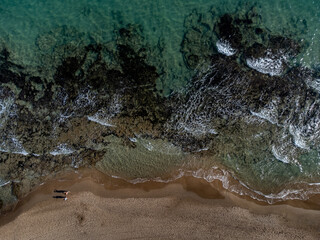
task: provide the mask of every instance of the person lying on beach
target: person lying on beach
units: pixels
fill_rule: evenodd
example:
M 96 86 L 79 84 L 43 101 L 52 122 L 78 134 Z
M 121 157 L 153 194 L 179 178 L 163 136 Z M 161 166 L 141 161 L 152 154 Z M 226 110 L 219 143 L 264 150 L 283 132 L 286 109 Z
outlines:
M 70 192 L 66 190 L 56 190 L 55 188 L 54 192 L 57 193 L 62 193 L 66 195 Z
M 53 196 L 53 198 L 63 198 L 66 202 L 67 198 L 68 197 L 61 196 Z

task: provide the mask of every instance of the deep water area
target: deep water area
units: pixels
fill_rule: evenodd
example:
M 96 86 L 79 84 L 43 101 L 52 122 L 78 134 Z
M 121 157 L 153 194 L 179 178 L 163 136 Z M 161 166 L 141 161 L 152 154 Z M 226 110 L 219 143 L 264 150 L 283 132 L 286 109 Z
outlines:
M 61 172 L 82 167 L 93 167 L 110 176 L 122 178 L 130 182 L 159 181 L 168 182 L 183 176 L 192 176 L 210 181 L 220 181 L 226 190 L 270 203 L 292 199 L 305 200 L 320 193 L 320 50 L 318 27 L 320 21 L 320 3 L 291 1 L 177 1 L 97 1 L 26 1 L 0 1 L 0 125 L 0 209 L 14 202 L 43 182 Z

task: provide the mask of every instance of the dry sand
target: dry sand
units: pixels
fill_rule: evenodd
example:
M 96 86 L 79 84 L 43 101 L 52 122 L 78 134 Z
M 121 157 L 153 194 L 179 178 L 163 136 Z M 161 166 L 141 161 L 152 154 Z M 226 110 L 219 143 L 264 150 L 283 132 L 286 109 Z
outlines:
M 51 181 L 43 185 L 23 200 L 15 211 L 1 217 L 0 222 L 0 239 L 131 239 L 320 239 L 320 211 L 297 208 L 288 205 L 268 206 L 262 206 L 226 193 L 222 200 L 218 192 L 213 191 L 205 194 L 218 199 L 206 199 L 191 191 L 185 191 L 186 187 L 182 183 L 162 184 L 156 187 L 145 185 L 138 187 L 127 186 L 120 180 L 98 180 L 96 172 L 92 175 L 86 175 L 79 179 L 72 176 L 61 181 Z M 71 191 L 67 201 L 52 198 L 54 187 L 67 188 Z

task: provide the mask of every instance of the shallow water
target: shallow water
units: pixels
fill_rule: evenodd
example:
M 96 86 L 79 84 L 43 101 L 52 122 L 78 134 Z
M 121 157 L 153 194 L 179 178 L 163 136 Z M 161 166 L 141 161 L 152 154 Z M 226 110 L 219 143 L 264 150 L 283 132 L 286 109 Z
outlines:
M 296 39 L 307 42 L 308 47 L 295 61 L 310 66 L 318 66 L 320 62 L 319 52 L 320 48 L 318 27 L 320 19 L 320 4 L 316 1 L 279 1 L 275 0 L 267 1 L 240 1 L 236 0 L 222 1 L 217 0 L 213 1 L 202 0 L 198 1 L 182 1 L 178 0 L 154 2 L 137 0 L 131 1 L 67 1 L 63 2 L 55 1 L 35 1 L 25 0 L 23 1 L 1 1 L 0 32 L 2 42 L 13 52 L 11 57 L 13 61 L 24 66 L 33 67 L 43 64 L 41 57 L 42 53 L 37 46 L 37 38 L 43 34 L 54 31 L 63 25 L 72 28 L 79 33 L 72 36 L 56 36 L 62 44 L 72 41 L 79 45 L 91 42 L 97 42 L 102 43 L 110 41 L 114 36 L 113 31 L 115 27 L 123 26 L 129 23 L 141 25 L 147 42 L 154 45 L 161 41 L 166 46 L 161 58 L 165 62 L 167 75 L 159 86 L 169 92 L 173 89 L 178 89 L 185 86 L 189 76 L 186 72 L 180 52 L 180 46 L 185 29 L 183 25 L 186 16 L 194 10 L 204 13 L 213 8 L 217 16 L 227 12 L 233 12 L 237 10 L 244 11 L 244 6 L 257 6 L 266 28 L 275 33 L 282 33 L 288 31 Z
M 30 186 L 54 172 L 89 164 L 110 175 L 124 178 L 133 182 L 150 180 L 167 181 L 186 175 L 190 175 L 208 180 L 219 179 L 228 190 L 270 202 L 288 199 L 306 199 L 313 194 L 320 194 L 320 165 L 319 148 L 320 132 L 319 93 L 320 47 L 318 26 L 320 22 L 320 1 L 218 1 L 184 1 L 180 0 L 148 1 L 40 1 L 25 0 L 21 1 L 0 1 L 0 48 L 8 50 L 9 58 L 3 51 L 1 55 L 2 75 L 0 93 L 0 115 L 1 141 L 0 184 L 0 194 L 8 196 L 13 183 L 23 183 L 19 189 Z M 241 21 L 237 25 L 240 29 L 253 18 L 254 36 L 248 34 L 245 44 L 266 43 L 274 36 L 283 36 L 302 46 L 296 55 L 293 45 L 275 52 L 272 44 L 267 45 L 266 55 L 258 57 L 248 54 L 249 49 L 242 50 L 220 36 L 216 27 L 225 13 L 241 15 Z M 105 84 L 95 80 L 103 78 L 97 68 L 121 69 L 125 76 L 114 75 L 109 82 L 124 78 L 135 78 L 119 58 L 120 44 L 132 47 L 145 62 L 138 71 L 150 71 L 150 79 L 137 87 L 112 83 Z M 287 81 L 288 91 L 272 94 L 260 87 L 256 94 L 261 97 L 244 97 L 255 82 L 245 80 L 256 76 L 261 73 L 270 82 L 278 77 L 285 82 L 278 87 L 285 90 Z M 234 65 L 226 66 L 224 70 L 221 63 L 212 64 L 211 57 L 219 52 L 242 67 L 236 71 Z M 136 87 L 146 89 L 166 97 L 164 100 L 137 92 L 138 97 L 132 93 Z M 79 66 L 71 78 L 67 73 L 73 71 L 72 67 L 63 69 L 74 58 Z M 224 71 L 219 84 L 212 83 L 220 71 Z M 296 66 L 300 67 L 296 79 L 289 72 Z M 92 79 L 82 85 L 73 79 Z M 173 113 L 168 117 L 163 113 L 169 106 Z M 154 105 L 165 108 L 153 114 Z M 18 75 L 5 81 L 10 71 Z M 91 46 L 97 47 L 88 51 L 82 60 L 83 52 Z M 12 197 L 2 197 L 5 203 L 12 201 Z M 120 33 L 122 28 L 127 29 L 128 35 Z M 200 58 L 195 61 L 191 59 L 195 54 Z M 260 30 L 270 38 L 261 37 Z M 93 66 L 99 61 L 106 65 Z M 152 106 L 144 108 L 150 102 L 155 102 Z M 146 65 L 155 66 L 155 72 Z M 123 113 L 131 108 L 133 113 Z M 171 97 L 180 92 L 180 97 Z

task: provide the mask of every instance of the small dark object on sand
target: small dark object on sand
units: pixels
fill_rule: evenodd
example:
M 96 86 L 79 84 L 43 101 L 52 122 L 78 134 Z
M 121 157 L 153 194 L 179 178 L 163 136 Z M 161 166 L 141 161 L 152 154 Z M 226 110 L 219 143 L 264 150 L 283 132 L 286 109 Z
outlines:
M 66 190 L 56 190 L 55 188 L 54 192 L 57 193 L 62 193 L 66 195 L 70 192 Z
M 62 199 L 67 200 L 67 197 L 61 196 L 53 196 L 53 198 L 57 198 L 58 200 L 58 198 Z

